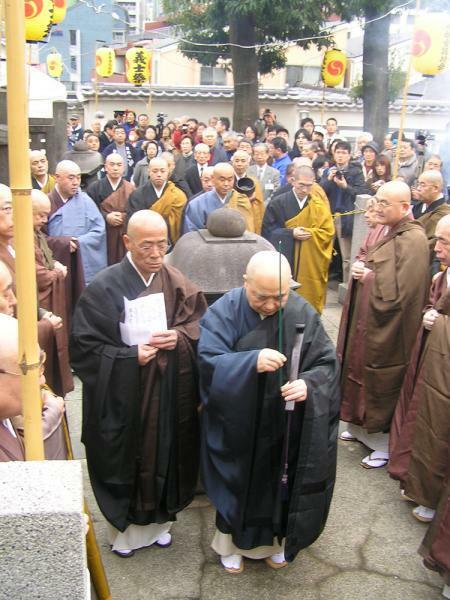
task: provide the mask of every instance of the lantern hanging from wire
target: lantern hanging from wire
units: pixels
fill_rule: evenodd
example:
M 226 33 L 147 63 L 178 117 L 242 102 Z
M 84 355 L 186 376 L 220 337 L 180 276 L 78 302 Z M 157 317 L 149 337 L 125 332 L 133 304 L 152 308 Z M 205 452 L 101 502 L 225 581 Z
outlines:
M 347 57 L 341 50 L 333 49 L 325 52 L 322 64 L 321 73 L 322 79 L 326 86 L 330 87 L 334 87 L 338 85 L 343 81 L 347 64 Z
M 128 49 L 125 56 L 126 60 L 126 77 L 129 82 L 137 86 L 142 86 L 144 83 L 149 82 L 151 73 L 151 63 L 152 53 L 148 50 L 140 46 L 136 46 Z
M 415 70 L 427 77 L 431 77 L 443 71 L 447 68 L 450 46 L 450 19 L 448 15 L 444 13 L 430 13 L 416 17 L 416 23 L 413 37 L 412 54 L 412 65 Z
M 24 4 L 25 14 L 25 37 L 27 42 L 36 42 L 43 41 L 46 37 L 51 29 L 54 9 L 54 4 L 52 0 L 25 0 Z
M 113 49 L 106 47 L 101 47 L 96 50 L 96 72 L 99 77 L 107 78 L 112 76 L 115 70 L 115 54 Z
M 53 24 L 57 24 L 61 23 L 64 19 L 66 15 L 67 5 L 67 0 L 53 0 L 54 7 L 53 20 L 52 19 Z
M 61 77 L 63 67 L 61 54 L 57 52 L 50 52 L 46 58 L 47 71 L 48 75 L 54 78 L 58 78 Z

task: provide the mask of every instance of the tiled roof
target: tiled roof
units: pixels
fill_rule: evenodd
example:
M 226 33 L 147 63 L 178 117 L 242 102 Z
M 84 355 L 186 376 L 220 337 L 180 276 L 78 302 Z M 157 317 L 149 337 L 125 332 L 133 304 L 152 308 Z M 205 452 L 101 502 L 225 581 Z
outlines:
M 156 85 L 137 87 L 126 84 L 101 84 L 98 89 L 98 96 L 116 98 L 137 98 L 148 97 L 150 93 L 153 98 L 172 99 L 197 99 L 201 100 L 214 99 L 232 99 L 234 95 L 233 88 L 222 86 L 218 87 L 208 86 L 186 87 L 164 87 Z M 276 101 L 285 101 L 296 104 L 300 107 L 316 108 L 321 106 L 323 97 L 323 89 L 311 87 L 286 88 L 284 89 L 259 89 L 259 100 Z M 352 100 L 345 89 L 325 89 L 325 104 L 327 109 L 346 110 L 352 109 L 361 110 L 362 102 Z M 450 101 L 434 101 L 429 97 L 425 99 L 408 99 L 408 112 L 433 113 L 450 112 Z M 87 99 L 92 98 L 95 93 L 91 85 L 82 86 L 82 94 Z M 390 104 L 390 112 L 400 112 L 402 101 L 398 100 Z

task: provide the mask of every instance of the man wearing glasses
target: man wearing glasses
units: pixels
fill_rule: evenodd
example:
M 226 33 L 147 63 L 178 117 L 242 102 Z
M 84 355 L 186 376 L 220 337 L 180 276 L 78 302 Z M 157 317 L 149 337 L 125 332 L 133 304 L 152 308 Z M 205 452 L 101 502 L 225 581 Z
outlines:
M 421 225 L 411 219 L 410 212 L 411 193 L 406 183 L 397 180 L 389 182 L 380 187 L 376 195 L 376 214 L 378 222 L 386 228 L 385 236 L 369 249 L 365 262 L 357 261 L 352 265 L 351 274 L 352 280 L 350 304 L 341 321 L 338 344 L 342 366 L 341 390 L 342 394 L 341 419 L 348 423 L 348 429 L 341 434 L 341 439 L 348 441 L 360 441 L 373 451 L 361 461 L 361 466 L 368 469 L 386 466 L 389 456 L 389 431 L 414 342 L 422 320 L 422 310 L 426 303 L 429 284 L 429 254 L 426 236 Z
M 109 539 L 112 551 L 122 557 L 131 557 L 137 549 L 155 544 L 163 548 L 171 544 L 170 528 L 178 512 L 192 501 L 197 480 L 199 444 L 194 346 L 199 336 L 199 320 L 206 308 L 206 302 L 201 292 L 175 268 L 164 265 L 164 256 L 168 247 L 168 228 L 163 217 L 155 211 L 146 209 L 134 213 L 130 218 L 124 241 L 127 253 L 121 262 L 104 270 L 84 291 L 75 310 L 70 347 L 72 367 L 83 382 L 83 421 L 82 440 L 85 445 L 91 483 L 99 506 L 109 524 Z M 167 323 L 164 330 L 152 331 L 145 320 L 139 322 L 139 332 L 145 336 L 145 343 L 122 342 L 120 324 L 125 308 L 125 302 L 162 293 Z
M 296 169 L 292 190 L 273 199 L 268 204 L 263 221 L 262 235 L 278 249 L 281 241 L 281 250 L 290 262 L 294 279 L 302 285 L 297 292 L 304 298 L 321 314 L 325 303 L 329 264 L 332 254 L 334 227 L 329 205 L 325 195 L 315 183 L 314 171 L 311 167 L 303 166 Z

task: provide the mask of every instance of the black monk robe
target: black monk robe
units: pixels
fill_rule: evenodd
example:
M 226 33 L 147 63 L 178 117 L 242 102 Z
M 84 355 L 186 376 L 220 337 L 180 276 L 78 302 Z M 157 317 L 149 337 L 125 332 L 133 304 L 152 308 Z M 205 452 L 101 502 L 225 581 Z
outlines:
M 233 289 L 210 307 L 201 322 L 201 334 L 198 350 L 203 411 L 201 463 L 205 490 L 218 511 L 217 525 L 223 533 L 231 533 L 235 545 L 243 550 L 273 543 L 273 537 L 286 538 L 285 557 L 291 562 L 301 549 L 313 543 L 322 531 L 326 521 L 334 487 L 339 409 L 339 369 L 333 345 L 324 330 L 318 315 L 310 305 L 292 291 L 283 313 L 283 353 L 290 358 L 295 340 L 296 324 L 306 324 L 298 378 L 304 379 L 308 387 L 307 402 L 296 404 L 292 420 L 289 448 L 289 487 L 287 500 L 281 500 L 280 486 L 284 435 L 286 431 L 286 413 L 281 395 L 278 373 L 257 374 L 256 366 L 259 350 L 265 347 L 277 348 L 278 314 L 261 320 L 258 314 L 249 306 L 244 289 Z M 287 381 L 289 362 L 283 373 L 283 384 Z
M 107 520 L 122 532 L 130 524 L 146 525 L 175 519 L 175 514 L 192 501 L 198 474 L 198 402 L 194 346 L 199 334 L 198 322 L 206 307 L 206 302 L 201 292 L 175 268 L 164 266 L 154 277 L 148 289 L 126 257 L 121 262 L 102 271 L 87 288 L 80 299 L 75 312 L 70 346 L 72 367 L 83 382 L 83 415 L 82 440 L 85 445 L 91 483 L 99 506 Z M 130 299 L 162 291 L 164 295 L 168 327 L 178 331 L 177 348 L 172 351 L 158 351 L 157 356 L 144 367 L 138 365 L 137 346 L 129 347 L 122 343 L 118 326 L 124 310 L 124 296 Z

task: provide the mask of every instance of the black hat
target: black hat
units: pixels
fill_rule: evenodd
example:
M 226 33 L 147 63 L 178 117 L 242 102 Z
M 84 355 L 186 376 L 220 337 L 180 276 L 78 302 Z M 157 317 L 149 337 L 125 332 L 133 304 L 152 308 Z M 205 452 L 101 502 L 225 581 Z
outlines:
M 377 154 L 379 153 L 379 148 L 378 144 L 374 141 L 369 141 L 364 144 L 361 150 L 362 154 L 366 148 L 370 148 L 371 149 Z

